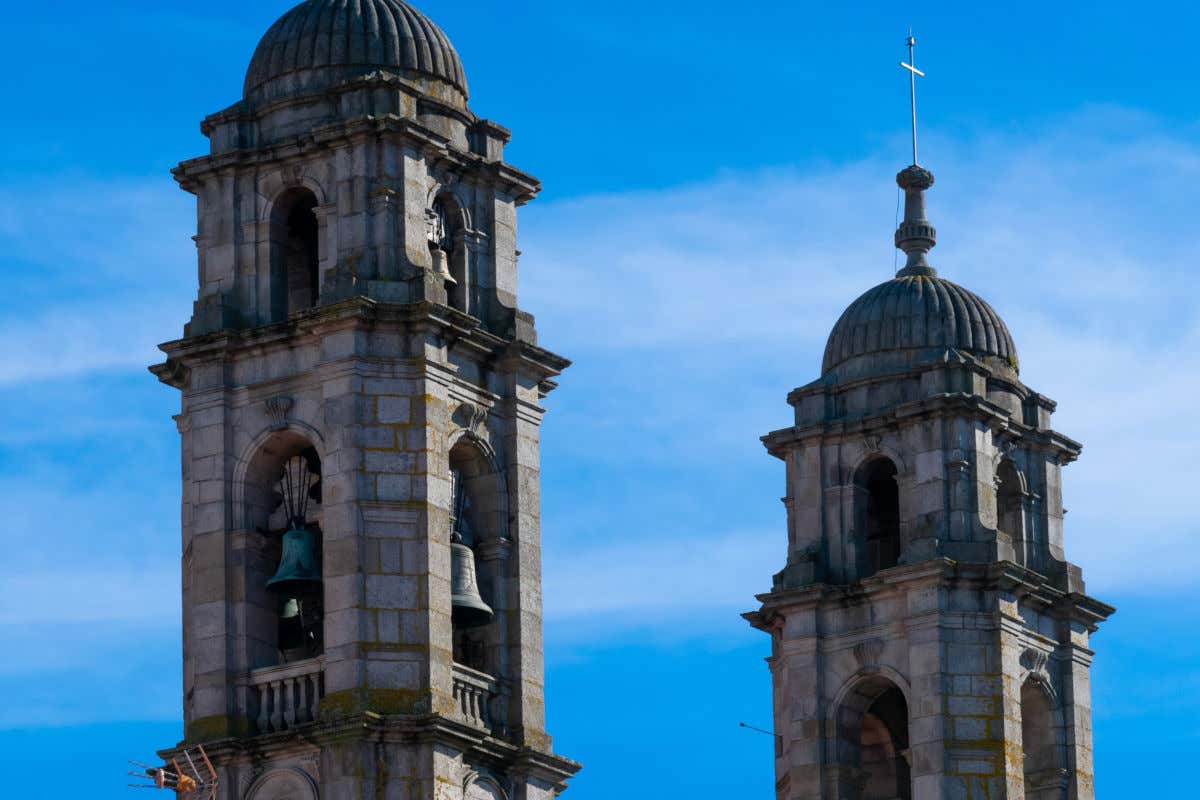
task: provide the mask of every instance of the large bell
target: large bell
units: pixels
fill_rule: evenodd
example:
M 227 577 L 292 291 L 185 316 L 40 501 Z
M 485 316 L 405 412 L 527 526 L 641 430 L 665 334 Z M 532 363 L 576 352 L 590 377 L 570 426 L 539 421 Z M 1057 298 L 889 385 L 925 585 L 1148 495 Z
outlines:
M 478 589 L 473 550 L 461 541 L 457 533 L 451 540 L 451 579 L 452 622 L 454 626 L 462 628 L 476 627 L 488 624 L 494 618 L 494 612 L 483 600 Z
M 321 584 L 321 574 L 317 558 L 315 536 L 304 524 L 294 524 L 284 535 L 282 541 L 282 553 L 279 566 L 276 573 L 267 583 L 268 588 L 281 594 L 296 596 L 305 590 Z

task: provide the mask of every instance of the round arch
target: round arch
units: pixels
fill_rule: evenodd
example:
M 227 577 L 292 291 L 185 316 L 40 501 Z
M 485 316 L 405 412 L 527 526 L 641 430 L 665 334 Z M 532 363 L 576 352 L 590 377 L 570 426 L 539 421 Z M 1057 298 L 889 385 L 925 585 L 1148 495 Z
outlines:
M 903 678 L 889 668 L 882 667 L 860 671 L 846 682 L 838 693 L 835 710 L 832 751 L 837 768 L 839 797 L 850 800 L 911 800 L 912 792 L 909 744 L 911 692 Z
M 463 780 L 463 792 L 464 800 L 508 800 L 508 794 L 497 780 L 491 776 L 471 770 Z
M 1023 775 L 1027 800 L 1058 800 L 1066 786 L 1067 766 L 1067 732 L 1063 710 L 1056 693 L 1045 675 L 1031 671 L 1023 682 L 1020 691 Z
M 295 767 L 269 771 L 255 779 L 246 791 L 245 797 L 249 800 L 319 800 L 319 792 L 316 783 L 308 773 Z
M 902 514 L 901 465 L 888 456 L 880 452 L 860 461 L 852 476 L 854 505 L 853 512 L 855 577 L 862 579 L 900 564 L 903 552 L 901 525 Z
M 466 205 L 460 199 L 452 188 L 434 186 L 430 193 L 427 206 L 432 226 L 429 245 L 431 250 L 444 252 L 445 265 L 450 277 L 446 282 L 448 304 L 461 311 L 471 313 L 472 281 L 469 250 L 465 237 L 471 229 L 470 215 Z M 435 252 L 435 258 L 444 258 Z
M 265 428 L 250 441 L 239 454 L 234 468 L 232 492 L 232 521 L 234 530 L 249 530 L 253 528 L 252 515 L 247 513 L 247 485 L 253 469 L 262 467 L 264 458 L 271 451 L 270 444 L 274 441 L 294 443 L 298 446 L 301 440 L 316 450 L 321 463 L 325 464 L 324 437 L 320 430 L 302 421 L 289 419 L 284 424 Z
M 291 190 L 298 189 L 306 189 L 314 195 L 319 207 L 329 204 L 329 194 L 323 184 L 312 175 L 302 171 L 292 170 L 292 174 L 287 176 L 280 171 L 268 173 L 259 181 L 258 192 L 263 201 L 261 219 L 270 220 L 281 197 Z
M 465 484 L 474 502 L 483 504 L 475 510 L 487 518 L 480 519 L 482 540 L 508 539 L 509 519 L 508 510 L 509 506 L 506 476 L 495 450 L 487 440 L 473 431 L 460 428 L 451 433 L 448 443 L 450 469 L 463 469 Z

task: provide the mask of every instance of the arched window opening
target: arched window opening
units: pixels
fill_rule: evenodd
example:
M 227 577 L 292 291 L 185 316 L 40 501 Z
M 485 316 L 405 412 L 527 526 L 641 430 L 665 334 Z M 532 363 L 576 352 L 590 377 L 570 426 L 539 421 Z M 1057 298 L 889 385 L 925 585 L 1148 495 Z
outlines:
M 869 577 L 880 570 L 897 566 L 901 553 L 899 495 L 896 466 L 890 459 L 880 458 L 872 461 L 860 469 L 856 482 L 859 530 L 863 532 L 861 543 L 860 577 Z
M 245 592 L 247 608 L 248 667 L 253 669 L 312 658 L 323 653 L 324 627 L 321 510 L 321 463 L 317 451 L 303 438 L 288 431 L 273 436 L 252 461 L 245 480 L 246 521 L 251 528 L 245 559 Z
M 316 213 L 317 198 L 309 189 L 293 188 L 284 193 L 276 202 L 271 221 L 271 251 L 272 285 L 271 289 L 272 321 L 282 321 L 293 313 L 314 307 L 319 302 L 319 225 Z
M 879 696 L 864 713 L 860 741 L 864 788 L 863 800 L 911 800 L 911 782 L 908 758 L 908 715 L 906 701 L 899 689 L 891 688 Z
M 1026 800 L 1061 800 L 1066 784 L 1066 772 L 1063 768 L 1063 746 L 1050 695 L 1037 680 L 1027 680 L 1021 690 L 1021 712 L 1025 793 Z
M 454 660 L 461 665 L 489 674 L 496 673 L 500 636 L 497 620 L 502 600 L 498 595 L 498 565 L 482 552 L 482 545 L 498 536 L 498 480 L 488 461 L 472 441 L 464 438 L 450 452 L 452 495 L 450 534 L 452 565 L 452 616 Z
M 839 797 L 849 800 L 912 800 L 908 708 L 903 693 L 886 679 L 875 677 L 865 681 L 848 695 L 839 711 L 839 746 L 838 753 Z
M 470 293 L 466 248 L 463 239 L 464 227 L 462 210 L 450 195 L 442 195 L 434 200 L 428 213 L 429 221 L 429 245 L 432 255 L 434 272 L 442 276 L 445 283 L 449 305 L 458 310 L 470 313 L 469 301 Z
M 1013 462 L 1005 458 L 1000 464 L 997 471 L 997 516 L 999 533 L 1006 538 L 1013 548 L 1017 563 L 1031 566 L 1034 562 L 1031 544 L 1025 534 L 1023 508 L 1023 493 L 1019 475 Z

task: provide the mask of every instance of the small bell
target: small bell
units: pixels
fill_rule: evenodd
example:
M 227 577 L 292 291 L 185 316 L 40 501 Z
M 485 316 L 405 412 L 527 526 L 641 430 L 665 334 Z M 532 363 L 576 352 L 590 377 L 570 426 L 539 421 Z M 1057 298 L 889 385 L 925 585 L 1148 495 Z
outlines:
M 490 623 L 494 616 L 493 610 L 483 600 L 478 589 L 473 550 L 463 542 L 460 536 L 456 533 L 452 537 L 451 546 L 451 587 L 452 623 L 455 627 L 464 628 L 478 627 Z
M 452 275 L 449 268 L 447 253 L 439 247 L 431 248 L 433 263 L 433 272 L 447 283 L 456 284 L 457 282 Z
M 282 553 L 279 566 L 276 573 L 267 583 L 268 588 L 281 594 L 296 596 L 308 588 L 321 586 L 321 571 L 318 564 L 314 535 L 305 525 L 294 522 L 292 526 L 284 535 L 282 541 Z

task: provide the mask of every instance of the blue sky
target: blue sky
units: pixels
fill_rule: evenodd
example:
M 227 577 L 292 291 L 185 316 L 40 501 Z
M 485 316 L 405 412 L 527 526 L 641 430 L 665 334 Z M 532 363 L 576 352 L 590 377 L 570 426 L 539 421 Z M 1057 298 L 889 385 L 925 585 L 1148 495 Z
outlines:
M 845 304 L 892 272 L 897 169 L 907 164 L 907 83 L 897 64 L 909 24 L 920 37 L 923 160 L 939 178 L 928 203 L 941 240 L 931 259 L 948 276 L 990 299 L 1013 329 L 1027 383 L 1060 401 L 1056 427 L 1085 443 L 1084 458 L 1065 472 L 1068 548 L 1095 594 L 1121 609 L 1095 638 L 1094 704 L 1099 797 L 1189 796 L 1188 771 L 1144 766 L 1179 762 L 1200 747 L 1200 646 L 1192 633 L 1200 613 L 1200 526 L 1192 509 L 1200 364 L 1196 284 L 1200 135 L 1194 94 L 1200 9 L 1182 4 L 883 4 L 539 2 L 486 3 L 422 2 L 465 59 L 476 111 L 514 129 L 510 160 L 546 181 L 545 195 L 522 212 L 522 305 L 537 315 L 543 344 L 577 361 L 548 401 L 543 457 L 549 715 L 558 750 L 587 764 L 567 796 L 582 800 L 628 795 L 635 782 L 698 798 L 771 796 L 771 739 L 736 725 L 771 726 L 765 640 L 739 620 L 783 560 L 782 471 L 756 438 L 788 422 L 787 391 L 816 377 L 825 337 Z M 0 54 L 7 104 L 0 136 L 0 320 L 0 487 L 6 555 L 0 566 L 0 764 L 23 798 L 66 796 L 38 772 L 68 763 L 90 776 L 96 798 L 125 797 L 123 759 L 144 758 L 179 736 L 177 396 L 145 372 L 159 342 L 178 336 L 194 291 L 193 208 L 166 170 L 205 149 L 198 120 L 236 100 L 253 44 L 287 3 L 63 3 L 6 9 L 13 36 Z

